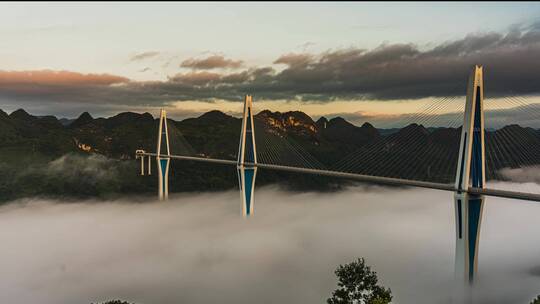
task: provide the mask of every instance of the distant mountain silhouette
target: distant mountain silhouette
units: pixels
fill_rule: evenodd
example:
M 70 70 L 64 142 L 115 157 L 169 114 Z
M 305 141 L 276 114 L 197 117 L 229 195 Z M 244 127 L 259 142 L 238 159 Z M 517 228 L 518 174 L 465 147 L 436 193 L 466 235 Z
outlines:
M 77 128 L 85 125 L 94 121 L 93 117 L 87 112 L 83 112 L 79 117 L 69 124 L 70 127 L 73 128 Z
M 31 115 L 24 110 L 22 109 L 18 109 L 10 114 L 9 117 L 14 119 L 23 120 L 29 121 L 37 119 L 37 118 Z

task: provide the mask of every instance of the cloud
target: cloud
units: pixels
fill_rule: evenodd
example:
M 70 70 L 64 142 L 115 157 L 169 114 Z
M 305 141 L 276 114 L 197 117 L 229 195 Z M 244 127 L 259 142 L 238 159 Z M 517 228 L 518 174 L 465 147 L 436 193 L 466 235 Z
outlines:
M 332 194 L 283 192 L 273 188 L 260 189 L 255 192 L 255 216 L 245 221 L 239 214 L 239 197 L 236 191 L 208 194 L 172 195 L 167 205 L 152 200 L 142 203 L 129 199 L 101 203 L 89 201 L 67 204 L 60 201 L 31 199 L 18 201 L 0 208 L 0 236 L 4 249 L 0 253 L 0 303 L 88 303 L 120 298 L 137 303 L 323 303 L 337 285 L 333 270 L 339 265 L 364 256 L 385 285 L 391 287 L 396 303 L 448 303 L 453 279 L 454 243 L 454 204 L 452 194 L 437 191 L 397 189 L 373 187 L 355 187 L 348 190 Z M 540 224 L 536 219 L 540 205 L 488 198 L 489 202 L 485 205 L 479 248 L 479 273 L 475 303 L 528 303 L 538 292 L 538 254 L 540 247 L 534 240 Z
M 2 168 L 11 177 L 2 179 L 1 184 L 10 189 L 1 193 L 1 198 L 4 202 L 15 195 L 19 197 L 26 196 L 40 196 L 55 197 L 64 196 L 70 199 L 84 197 L 99 197 L 103 199 L 118 195 L 127 184 L 121 182 L 132 175 L 136 170 L 136 164 L 106 157 L 98 154 L 85 155 L 73 153 L 65 155 L 43 164 L 31 163 L 23 168 L 17 168 L 8 164 L 1 164 Z
M 535 22 L 534 22 L 530 25 L 529 29 L 536 30 L 540 30 L 540 20 L 539 20 Z
M 0 71 L 0 103 L 5 110 L 24 108 L 37 113 L 42 113 L 78 116 L 83 111 L 95 111 L 101 108 L 114 108 L 116 113 L 124 104 L 135 108 L 139 102 L 135 102 L 128 96 L 134 94 L 121 89 L 131 80 L 121 76 L 106 74 L 86 74 L 64 71 L 39 70 L 41 71 Z M 70 109 L 77 109 L 77 111 L 70 111 Z
M 153 51 L 146 51 L 148 52 L 143 52 L 135 55 L 130 58 L 130 61 L 134 62 L 135 61 L 140 61 L 158 56 L 160 53 L 161 52 Z
M 62 87 L 75 86 L 92 86 L 111 85 L 129 81 L 124 77 L 108 74 L 84 74 L 75 72 L 65 71 L 40 70 L 34 71 L 4 71 L 0 70 L 0 88 L 2 92 L 12 87 L 35 86 L 58 86 Z
M 301 50 L 305 51 L 309 48 L 316 45 L 316 43 L 314 42 L 308 41 L 298 46 L 298 48 L 303 49 Z
M 227 59 L 223 56 L 218 55 L 214 55 L 206 58 L 201 59 L 191 58 L 183 61 L 180 65 L 182 67 L 189 68 L 206 70 L 211 69 L 216 69 L 221 68 L 219 69 L 228 68 L 235 69 L 239 68 L 243 66 L 243 61 L 239 60 L 236 61 L 231 59 Z
M 183 74 L 178 74 L 170 78 L 170 82 L 171 81 L 178 84 L 193 86 L 209 85 L 220 80 L 221 80 L 222 76 L 218 73 L 202 71 L 203 72 L 190 72 Z
M 102 155 L 96 154 L 92 154 L 88 156 L 84 156 L 75 154 L 68 154 L 49 162 L 44 170 L 44 173 L 51 177 L 56 177 L 60 176 L 65 179 L 73 181 L 76 179 L 83 184 L 90 184 L 94 185 L 98 183 L 117 183 L 119 177 L 118 166 L 127 165 L 115 159 L 110 159 Z
M 289 54 L 281 57 L 274 63 L 284 63 L 290 65 L 275 77 L 276 82 L 274 88 L 284 90 L 290 90 L 290 94 L 317 94 L 330 99 L 334 97 L 350 97 L 359 98 L 363 96 L 379 99 L 421 98 L 431 96 L 455 96 L 464 94 L 468 72 L 474 64 L 484 65 L 486 74 L 486 95 L 497 96 L 513 90 L 514 94 L 538 93 L 538 80 L 537 76 L 540 71 L 540 63 L 534 59 L 540 50 L 540 32 L 534 31 L 523 32 L 513 31 L 506 34 L 492 33 L 471 35 L 459 40 L 444 43 L 429 50 L 423 51 L 413 44 L 386 44 L 372 50 L 366 50 L 353 48 L 326 52 L 316 56 L 309 54 Z
M 540 166 L 529 166 L 531 167 L 511 168 L 505 168 L 500 171 L 501 176 L 510 180 L 514 182 L 521 183 L 535 183 L 540 184 Z
M 280 56 L 276 61 L 275 59 L 274 64 L 283 64 L 287 65 L 291 67 L 293 66 L 306 65 L 312 62 L 313 58 L 313 56 L 308 54 L 300 54 L 291 53 Z
M 70 102 L 74 101 L 85 102 L 89 101 L 94 102 L 103 102 L 97 96 L 106 92 L 99 89 L 105 89 L 128 82 L 130 80 L 125 77 L 107 74 L 84 74 L 67 71 L 38 70 L 40 71 L 0 71 L 0 100 L 12 101 L 55 102 Z M 118 96 L 108 96 L 115 99 Z
M 461 96 L 465 94 L 467 77 L 474 64 L 484 65 L 486 96 L 491 98 L 512 95 L 538 95 L 540 91 L 540 62 L 537 57 L 540 52 L 540 30 L 531 25 L 526 31 L 515 27 L 506 33 L 475 33 L 458 40 L 445 42 L 430 49 L 423 49 L 413 44 L 385 44 L 373 49 L 354 48 L 331 50 L 317 54 L 304 52 L 282 54 L 269 66 L 243 67 L 243 62 L 215 55 L 200 59 L 192 58 L 185 61 L 180 65 L 193 70 L 174 74 L 163 81 L 131 81 L 121 76 L 107 75 L 88 75 L 72 72 L 35 71 L 21 72 L 4 72 L 4 85 L 0 84 L 0 102 L 11 107 L 21 104 L 37 107 L 46 103 L 55 109 L 60 104 L 73 104 L 86 105 L 89 109 L 101 107 L 105 104 L 119 108 L 123 106 L 164 106 L 181 101 L 241 101 L 244 94 L 253 94 L 259 100 L 288 100 L 316 102 L 328 102 L 338 100 L 401 100 L 448 96 Z M 70 75 L 69 80 L 78 77 L 78 81 L 67 81 L 59 77 L 52 77 L 56 73 Z M 34 73 L 44 73 L 52 76 L 37 78 Z
M 35 110 L 42 113 L 57 114 L 64 114 L 63 108 L 81 108 L 92 111 L 98 105 L 113 106 L 117 109 L 120 104 L 130 104 L 130 101 L 123 98 L 119 95 L 120 87 L 130 82 L 129 78 L 108 74 L 85 74 L 74 72 L 64 71 L 38 70 L 36 71 L 0 71 L 0 101 L 3 109 L 9 109 L 25 107 L 31 111 Z
M 272 100 L 282 99 L 291 100 L 315 100 L 323 102 L 341 99 L 357 100 L 368 99 L 412 99 L 436 96 L 463 96 L 466 89 L 466 81 L 471 68 L 478 63 L 485 67 L 486 96 L 492 97 L 514 94 L 538 94 L 540 85 L 538 77 L 540 73 L 540 62 L 535 58 L 540 51 L 540 31 L 533 29 L 526 31 L 514 29 L 505 34 L 497 33 L 472 34 L 462 39 L 446 42 L 427 50 L 423 50 L 413 44 L 384 44 L 372 50 L 353 48 L 326 51 L 320 54 L 300 53 L 288 53 L 277 58 L 273 63 L 286 65 L 284 69 L 277 71 L 271 67 L 250 68 L 243 71 L 230 73 L 218 73 L 214 77 L 199 81 L 183 88 L 186 92 L 191 89 L 191 98 L 237 100 L 243 93 L 252 92 L 261 99 Z M 174 86 L 174 81 L 167 83 L 156 83 L 155 88 L 160 90 Z M 233 83 L 229 82 L 231 78 L 241 80 Z M 185 73 L 186 77 L 196 75 Z

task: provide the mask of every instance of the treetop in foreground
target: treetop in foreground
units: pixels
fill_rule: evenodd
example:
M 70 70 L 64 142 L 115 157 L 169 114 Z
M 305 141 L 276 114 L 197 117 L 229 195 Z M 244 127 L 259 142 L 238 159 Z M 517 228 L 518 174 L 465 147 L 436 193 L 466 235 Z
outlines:
M 326 300 L 328 304 L 386 304 L 390 303 L 392 299 L 391 290 L 379 285 L 376 272 L 371 270 L 370 266 L 366 265 L 364 258 L 361 258 L 346 265 L 341 265 L 336 269 L 335 273 L 338 278 L 338 288 L 332 293 L 332 297 Z

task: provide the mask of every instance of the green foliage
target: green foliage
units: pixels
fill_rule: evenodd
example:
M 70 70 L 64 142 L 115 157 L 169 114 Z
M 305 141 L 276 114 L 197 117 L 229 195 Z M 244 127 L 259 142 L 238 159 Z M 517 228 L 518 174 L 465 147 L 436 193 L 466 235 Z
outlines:
M 533 300 L 530 304 L 540 304 L 540 295 L 538 296 L 537 297 L 537 298 Z
M 327 299 L 327 304 L 386 304 L 390 303 L 392 299 L 391 290 L 379 285 L 376 272 L 372 271 L 370 266 L 366 265 L 364 258 L 359 258 L 359 259 L 350 263 L 345 265 L 341 265 L 336 269 L 335 273 L 338 278 L 338 287 L 333 293 L 331 298 Z

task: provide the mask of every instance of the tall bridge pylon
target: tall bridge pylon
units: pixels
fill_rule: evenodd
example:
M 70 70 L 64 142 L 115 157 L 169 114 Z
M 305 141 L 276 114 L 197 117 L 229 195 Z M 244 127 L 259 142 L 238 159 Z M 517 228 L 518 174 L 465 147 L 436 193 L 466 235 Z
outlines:
M 456 244 L 455 261 L 455 274 L 458 282 L 465 282 L 465 285 L 471 285 L 474 281 L 477 270 L 478 250 L 480 230 L 484 199 L 482 195 L 468 193 L 467 189 L 471 187 L 485 189 L 485 145 L 484 122 L 484 109 L 483 70 L 482 66 L 475 66 L 470 75 L 468 85 L 465 108 L 464 121 L 462 130 L 455 186 Z
M 252 214 L 254 209 L 253 207 L 255 182 L 257 170 L 257 159 L 253 113 L 253 103 L 251 95 L 245 95 L 242 125 L 240 135 L 239 150 L 238 155 L 237 166 L 239 185 L 242 201 L 242 213 L 244 217 L 246 217 Z
M 158 177 L 158 192 L 160 200 L 168 200 L 168 180 L 170 161 L 170 153 L 166 111 L 163 109 L 161 109 L 160 115 L 158 135 L 157 144 L 157 154 L 156 161 L 157 159 Z

